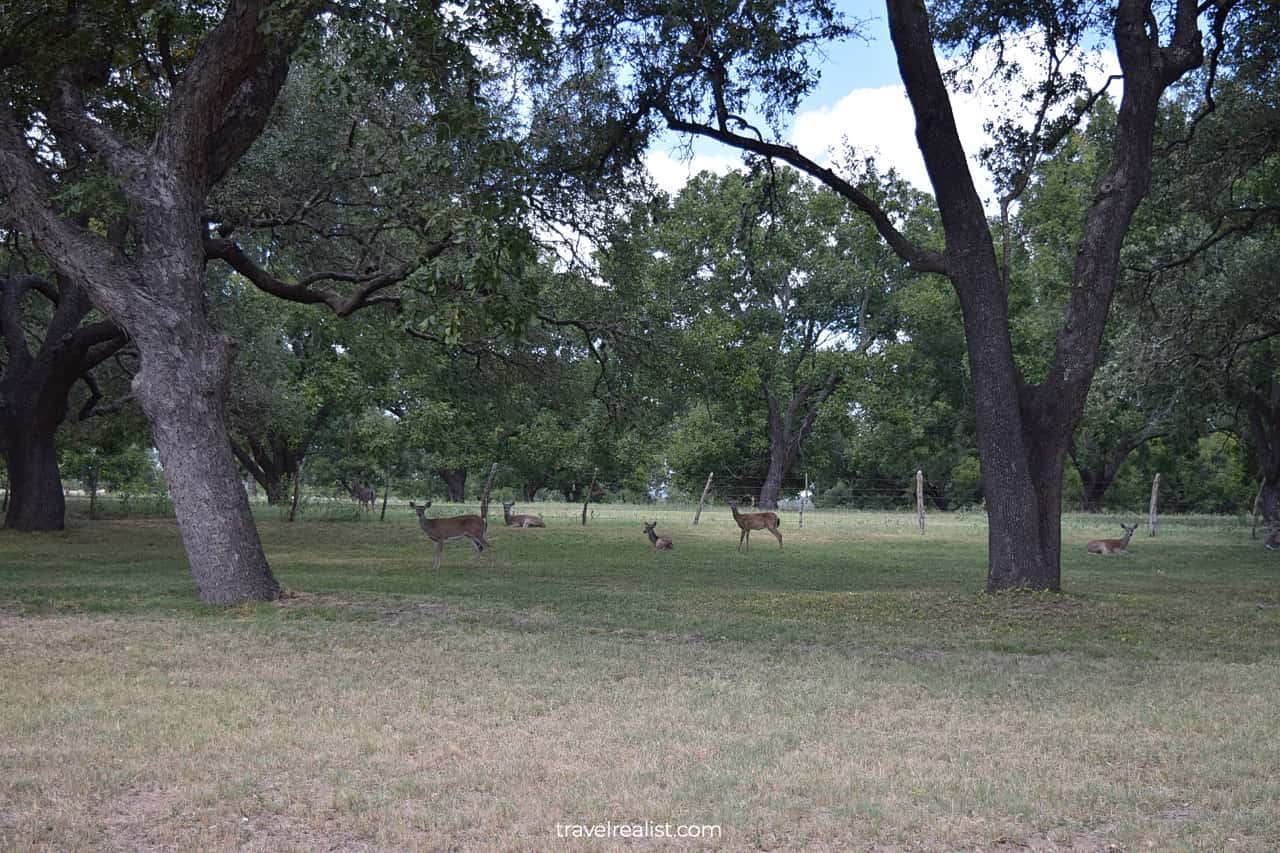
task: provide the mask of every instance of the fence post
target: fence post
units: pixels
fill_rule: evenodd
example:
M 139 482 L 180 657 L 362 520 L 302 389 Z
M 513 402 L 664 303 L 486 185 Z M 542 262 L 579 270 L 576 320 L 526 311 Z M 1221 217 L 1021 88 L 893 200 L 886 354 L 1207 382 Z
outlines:
M 799 521 L 798 526 L 803 529 L 803 523 L 805 503 L 808 499 L 809 487 L 809 480 L 808 475 L 806 472 L 804 490 L 801 495 L 799 511 Z
M 1156 473 L 1153 480 L 1150 501 L 1148 525 L 1149 525 L 1149 536 L 1154 538 L 1157 534 L 1157 519 L 1158 497 L 1160 478 L 1160 473 Z
M 714 471 L 709 474 L 696 511 L 693 521 L 693 526 L 697 526 L 711 487 L 714 475 Z
M 587 522 L 588 509 L 591 498 L 595 488 L 598 472 L 598 468 L 594 469 L 590 485 L 587 490 L 582 513 L 582 525 L 585 526 Z
M 916 489 L 917 507 L 918 525 L 921 536 L 925 533 L 924 487 L 924 479 L 922 469 L 918 469 L 916 476 Z
M 498 462 L 492 463 L 490 471 L 485 482 L 481 496 L 481 516 L 486 522 L 492 485 L 495 479 L 498 468 Z

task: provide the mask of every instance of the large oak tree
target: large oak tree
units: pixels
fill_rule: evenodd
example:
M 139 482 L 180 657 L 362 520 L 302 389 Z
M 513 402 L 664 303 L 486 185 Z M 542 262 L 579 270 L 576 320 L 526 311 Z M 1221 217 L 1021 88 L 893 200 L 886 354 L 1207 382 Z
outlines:
M 434 258 L 427 240 L 420 256 L 331 276 L 287 282 L 266 272 L 244 248 L 209 232 L 206 202 L 211 191 L 252 145 L 268 122 L 296 51 L 318 32 L 322 11 L 327 35 L 351 38 L 354 53 L 389 77 L 412 70 L 440 113 L 451 96 L 473 101 L 479 97 L 479 65 L 471 46 L 535 40 L 543 19 L 535 9 L 519 2 L 456 9 L 422 2 L 375 8 L 356 3 L 233 0 L 217 10 L 202 4 L 36 4 L 8 23 L 0 49 L 0 227 L 22 231 L 36 244 L 58 274 L 81 285 L 96 306 L 131 337 L 142 357 L 134 391 L 151 423 L 199 596 L 211 604 L 275 598 L 280 591 L 265 558 L 227 439 L 226 402 L 235 342 L 212 327 L 207 317 L 204 268 L 209 255 L 224 259 L 276 296 L 331 306 L 336 313 L 347 313 Z M 65 163 L 90 162 L 108 178 L 119 200 L 123 233 L 117 240 L 68 214 L 59 172 Z M 453 238 L 447 225 L 436 246 Z
M 923 0 L 886 0 L 887 20 L 900 72 L 916 121 L 916 135 L 940 211 L 946 246 L 938 252 L 912 242 L 866 190 L 777 139 L 776 129 L 817 79 L 812 57 L 829 39 L 849 33 L 828 3 L 782 1 L 740 5 L 668 4 L 658 7 L 629 0 L 583 0 L 570 6 L 577 38 L 617 55 L 630 71 L 627 97 L 633 126 L 648 131 L 658 122 L 676 132 L 704 137 L 789 164 L 836 190 L 873 221 L 885 241 L 912 269 L 947 276 L 959 297 L 966 336 L 989 528 L 987 589 L 1060 588 L 1062 471 L 1073 433 L 1083 411 L 1120 269 L 1120 253 L 1131 219 L 1149 189 L 1158 108 L 1167 89 L 1205 62 L 1204 24 L 1212 35 L 1209 55 L 1216 57 L 1236 2 L 1128 0 L 1099 5 L 1064 2 L 1013 5 L 972 2 L 937 4 L 933 20 Z M 1038 46 L 1046 76 L 1031 93 L 1037 118 L 1028 130 L 1004 134 L 1002 185 L 1011 200 L 1023 190 L 1037 156 L 1053 147 L 1096 98 L 1064 61 L 1104 27 L 1109 32 L 1124 80 L 1110 167 L 1095 188 L 1078 240 L 1067 300 L 1048 369 L 1038 381 L 1029 381 L 1016 365 L 1011 339 L 1006 276 L 958 129 L 937 45 L 976 46 L 1020 34 Z M 774 126 L 772 139 L 751 122 L 757 113 Z

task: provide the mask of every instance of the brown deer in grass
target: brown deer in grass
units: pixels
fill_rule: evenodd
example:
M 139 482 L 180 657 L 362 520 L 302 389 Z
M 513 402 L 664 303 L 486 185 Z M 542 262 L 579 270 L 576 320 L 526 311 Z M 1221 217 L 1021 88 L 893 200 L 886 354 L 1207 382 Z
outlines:
M 673 543 L 670 538 L 658 536 L 655 531 L 657 521 L 649 523 L 644 523 L 644 532 L 648 537 L 652 545 L 655 550 L 673 550 Z
M 530 528 L 546 528 L 544 520 L 540 516 L 532 515 L 513 514 L 511 511 L 515 503 L 502 502 L 505 523 L 507 527 Z
M 429 540 L 434 543 L 434 554 L 433 569 L 438 570 L 440 566 L 443 546 L 447 540 L 462 538 L 469 540 L 476 550 L 477 555 L 491 546 L 484 537 L 487 525 L 484 519 L 477 515 L 465 515 L 432 519 L 425 518 L 424 511 L 432 505 L 429 499 L 424 505 L 415 505 L 412 501 L 409 505 L 417 514 L 420 526 Z
M 1087 545 L 1087 553 L 1105 555 L 1127 553 L 1127 547 L 1134 532 L 1137 528 L 1136 524 L 1131 526 L 1120 523 L 1125 533 L 1124 537 L 1120 539 L 1104 539 L 1090 541 Z
M 350 493 L 359 503 L 361 509 L 372 512 L 374 502 L 376 498 L 376 492 L 372 487 L 353 483 L 348 486 Z
M 727 502 L 732 512 L 733 518 L 741 530 L 740 540 L 738 550 L 741 551 L 745 542 L 746 548 L 749 552 L 749 538 L 751 530 L 768 530 L 778 541 L 781 550 L 783 543 L 778 527 L 780 522 L 779 516 L 772 512 L 762 512 L 743 514 L 738 513 L 738 502 L 730 498 Z

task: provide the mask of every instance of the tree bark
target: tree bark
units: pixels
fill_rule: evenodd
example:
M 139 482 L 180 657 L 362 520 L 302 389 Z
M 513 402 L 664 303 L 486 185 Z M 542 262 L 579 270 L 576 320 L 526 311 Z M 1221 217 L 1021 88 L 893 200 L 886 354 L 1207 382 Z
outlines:
M 249 600 L 275 600 L 281 591 L 269 568 L 227 438 L 226 409 L 234 346 L 229 339 L 211 334 L 201 314 L 189 319 L 182 334 L 137 337 L 143 363 L 134 381 L 134 391 L 150 421 L 192 573 L 201 601 L 212 604 L 231 604 Z
M 1274 526 L 1280 524 L 1280 383 L 1273 380 L 1256 386 L 1249 391 L 1246 403 L 1250 437 L 1261 467 L 1260 502 L 1262 516 L 1268 524 Z
M 448 469 L 437 469 L 436 473 L 445 484 L 446 492 L 449 501 L 461 503 L 465 500 L 465 488 L 468 472 L 466 468 L 450 468 Z
M 5 526 L 10 529 L 29 532 L 63 530 L 65 522 L 65 498 L 61 482 L 53 431 L 42 427 L 28 427 L 8 429 L 6 462 L 10 475 L 10 486 L 12 493 L 5 515 Z

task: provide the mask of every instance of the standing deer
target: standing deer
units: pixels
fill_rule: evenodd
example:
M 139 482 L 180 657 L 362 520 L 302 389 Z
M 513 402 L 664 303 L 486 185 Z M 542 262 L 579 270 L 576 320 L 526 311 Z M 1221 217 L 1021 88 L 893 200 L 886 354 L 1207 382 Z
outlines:
M 673 543 L 671 539 L 666 537 L 660 537 L 655 533 L 656 521 L 649 523 L 644 523 L 644 532 L 648 537 L 652 545 L 655 550 L 673 550 Z
M 532 515 L 513 514 L 511 510 L 515 503 L 502 503 L 505 523 L 507 527 L 530 528 L 546 528 L 545 522 L 540 516 Z
M 749 551 L 749 537 L 752 530 L 768 530 L 778 541 L 781 550 L 783 541 L 778 528 L 780 521 L 779 516 L 772 512 L 763 512 L 743 514 L 738 513 L 738 502 L 730 498 L 727 502 L 732 512 L 733 518 L 741 530 L 740 540 L 738 550 L 741 551 L 745 542 L 747 551 Z
M 351 494 L 359 503 L 361 509 L 372 512 L 374 502 L 376 498 L 376 492 L 372 487 L 353 483 L 348 487 Z
M 473 544 L 478 556 L 485 548 L 492 547 L 484 537 L 487 525 L 484 519 L 477 515 L 465 515 L 432 519 L 425 518 L 424 511 L 432 505 L 430 499 L 423 505 L 409 504 L 411 509 L 415 510 L 421 527 L 428 539 L 434 543 L 434 553 L 433 570 L 439 570 L 444 543 L 450 539 L 465 538 Z
M 1104 539 L 1090 541 L 1087 545 L 1087 552 L 1102 555 L 1127 553 L 1127 547 L 1134 532 L 1137 528 L 1136 524 L 1131 526 L 1121 523 L 1121 527 L 1125 532 L 1125 536 L 1121 539 Z

